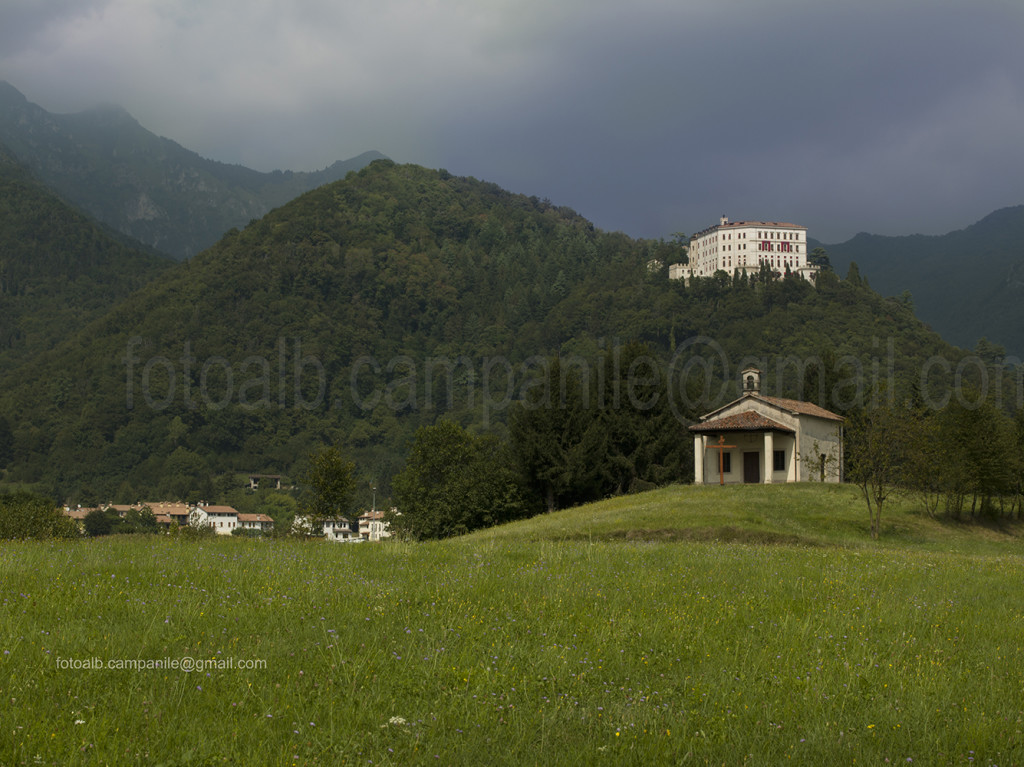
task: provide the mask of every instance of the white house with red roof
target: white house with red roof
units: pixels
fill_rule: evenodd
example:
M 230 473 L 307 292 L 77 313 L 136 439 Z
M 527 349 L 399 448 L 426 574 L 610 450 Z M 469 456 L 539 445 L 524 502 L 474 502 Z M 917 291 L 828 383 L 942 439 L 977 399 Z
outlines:
M 700 423 L 688 427 L 694 438 L 695 484 L 727 484 L 814 481 L 838 482 L 842 479 L 844 418 L 812 403 L 768 396 L 760 392 L 760 370 L 748 368 L 742 372 L 742 397 L 701 417 Z
M 230 535 L 239 526 L 238 513 L 233 507 L 200 503 L 195 506 L 190 515 L 190 523 L 194 526 L 209 526 L 219 535 Z
M 807 230 L 804 226 L 784 222 L 744 221 L 731 222 L 723 215 L 718 224 L 691 236 L 688 247 L 688 263 L 670 265 L 669 277 L 673 279 L 688 279 L 692 277 L 709 277 L 722 270 L 730 275 L 741 273 L 750 275 L 759 273 L 763 265 L 780 275 L 790 272 L 799 275 L 812 282 L 816 280 L 818 267 L 808 263 Z
M 269 532 L 273 527 L 274 521 L 269 515 L 258 513 L 238 513 L 237 516 L 238 527 L 247 530 L 254 530 L 262 532 Z
M 356 543 L 364 541 L 359 534 L 358 526 L 346 517 L 326 518 L 319 522 L 305 515 L 297 515 L 294 519 L 292 528 L 294 532 L 313 537 L 323 536 L 329 541 L 343 543 Z
M 385 511 L 373 509 L 368 511 L 358 517 L 358 527 L 359 535 L 363 538 L 370 541 L 378 541 L 392 536 L 389 527 L 385 519 Z

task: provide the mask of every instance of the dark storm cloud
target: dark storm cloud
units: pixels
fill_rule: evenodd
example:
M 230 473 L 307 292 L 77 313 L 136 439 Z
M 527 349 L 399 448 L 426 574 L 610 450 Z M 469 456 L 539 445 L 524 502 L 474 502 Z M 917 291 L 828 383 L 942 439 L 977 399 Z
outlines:
M 963 226 L 999 206 L 1024 203 L 1024 154 L 1016 148 L 1024 129 L 1024 6 L 1008 0 L 832 3 L 791 0 L 768 4 L 752 0 L 624 3 L 601 0 L 455 2 L 280 0 L 97 0 L 95 4 L 23 2 L 4 12 L 0 75 L 48 109 L 68 111 L 101 101 L 121 103 L 149 128 L 213 158 L 260 167 L 313 168 L 373 148 L 397 159 L 472 175 L 574 207 L 602 227 L 650 237 L 700 229 L 720 216 L 796 221 L 810 226 L 812 235 L 835 242 L 862 229 L 886 233 L 941 232 Z
M 452 154 L 466 154 L 459 171 L 493 162 L 508 183 L 578 207 L 607 227 L 648 235 L 700 228 L 726 212 L 736 218 L 796 219 L 819 227 L 819 236 L 841 238 L 863 228 L 896 232 L 955 229 L 998 206 L 1024 201 L 1022 157 L 1013 138 L 1024 126 L 1021 91 L 1020 13 L 998 6 L 930 13 L 877 6 L 847 11 L 804 9 L 798 13 L 706 19 L 691 25 L 682 14 L 653 27 L 623 25 L 590 31 L 585 41 L 564 41 L 574 59 L 544 87 L 530 90 L 484 124 L 453 128 Z

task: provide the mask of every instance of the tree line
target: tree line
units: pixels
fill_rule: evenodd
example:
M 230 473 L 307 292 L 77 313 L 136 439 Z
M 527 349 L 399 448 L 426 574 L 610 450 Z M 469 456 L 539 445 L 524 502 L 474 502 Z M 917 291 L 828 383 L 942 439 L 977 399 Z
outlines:
M 883 509 L 894 493 L 911 500 L 925 513 L 958 521 L 1024 518 L 1024 407 L 1010 413 L 991 397 L 984 397 L 976 390 L 969 388 L 955 393 L 942 408 L 928 407 L 915 393 L 899 402 L 889 402 L 873 409 L 860 409 L 850 414 L 847 427 L 846 478 L 861 489 L 870 514 L 872 538 L 879 536 Z

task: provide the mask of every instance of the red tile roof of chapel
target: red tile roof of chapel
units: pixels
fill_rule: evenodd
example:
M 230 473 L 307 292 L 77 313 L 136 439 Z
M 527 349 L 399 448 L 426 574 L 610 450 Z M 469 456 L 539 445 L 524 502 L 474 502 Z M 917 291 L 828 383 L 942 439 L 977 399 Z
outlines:
M 791 412 L 802 414 L 810 415 L 831 420 L 844 421 L 844 418 L 813 403 L 785 398 L 771 397 L 759 394 L 753 395 L 754 396 Z
M 739 399 L 706 414 L 701 418 L 709 418 L 717 414 L 734 408 L 748 399 L 755 399 L 768 404 L 785 412 L 796 415 L 807 415 L 833 421 L 842 422 L 846 420 L 843 416 L 838 415 L 813 403 L 797 400 L 762 395 L 758 392 L 746 392 Z
M 766 417 L 755 411 L 751 410 L 690 426 L 689 430 L 693 432 L 753 431 L 776 431 L 790 434 L 795 433 L 793 429 Z

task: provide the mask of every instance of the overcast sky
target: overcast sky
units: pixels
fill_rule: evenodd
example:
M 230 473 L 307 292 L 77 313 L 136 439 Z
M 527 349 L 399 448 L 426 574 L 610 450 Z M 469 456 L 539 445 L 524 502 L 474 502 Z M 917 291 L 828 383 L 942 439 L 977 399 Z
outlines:
M 719 217 L 790 221 L 807 225 L 813 238 L 837 243 L 862 230 L 880 234 L 941 233 L 964 227 L 999 207 L 1024 203 L 1024 3 L 1019 0 L 629 0 L 68 0 L 0 0 L 0 76 L 50 112 L 74 112 L 102 102 L 120 104 L 148 128 L 210 158 L 265 169 L 311 170 L 374 148 L 397 160 L 469 175 L 574 208 L 602 228 L 645 237 L 666 237 L 716 224 Z

